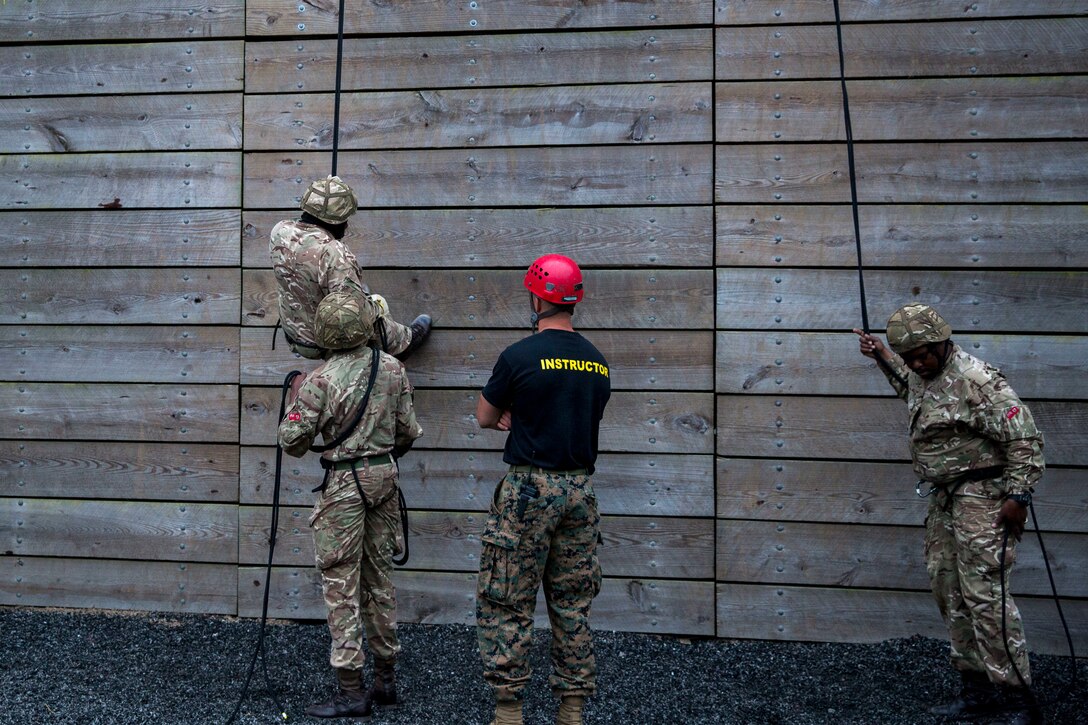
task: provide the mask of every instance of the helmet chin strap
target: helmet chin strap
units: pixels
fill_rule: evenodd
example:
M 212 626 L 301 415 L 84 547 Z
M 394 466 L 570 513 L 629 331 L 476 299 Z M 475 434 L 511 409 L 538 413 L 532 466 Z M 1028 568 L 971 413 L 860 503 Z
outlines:
M 552 316 L 560 312 L 560 308 L 553 306 L 549 309 L 538 313 L 535 310 L 535 306 L 532 302 L 537 298 L 530 292 L 530 303 L 532 311 L 530 316 L 531 328 L 534 333 L 538 331 L 538 324 L 539 320 Z

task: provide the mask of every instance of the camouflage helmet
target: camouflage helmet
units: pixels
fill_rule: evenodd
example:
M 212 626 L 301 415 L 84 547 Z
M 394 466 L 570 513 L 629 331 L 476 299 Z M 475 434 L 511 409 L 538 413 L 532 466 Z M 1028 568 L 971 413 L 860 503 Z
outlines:
M 343 289 L 331 293 L 324 297 L 318 306 L 315 316 L 315 338 L 320 347 L 330 350 L 345 350 L 354 348 L 365 343 L 372 336 L 375 320 L 373 307 L 361 292 Z
M 303 195 L 300 206 L 301 210 L 329 224 L 341 224 L 357 211 L 358 202 L 353 190 L 337 176 L 329 176 L 326 178 L 312 182 Z
M 947 322 L 929 305 L 918 303 L 911 303 L 896 310 L 889 319 L 887 327 L 887 337 L 890 347 L 897 353 L 902 354 L 930 343 L 942 342 L 950 339 L 952 331 Z

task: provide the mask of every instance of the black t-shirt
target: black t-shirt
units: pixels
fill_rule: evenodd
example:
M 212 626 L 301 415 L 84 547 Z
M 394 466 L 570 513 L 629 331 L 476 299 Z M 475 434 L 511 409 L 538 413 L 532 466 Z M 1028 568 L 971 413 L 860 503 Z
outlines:
M 604 356 L 579 333 L 548 328 L 509 346 L 500 356 L 490 379 L 482 391 L 484 398 L 495 407 L 511 411 L 511 427 L 504 450 L 504 462 L 513 465 L 532 465 L 553 470 L 587 469 L 592 474 L 598 451 L 599 424 L 610 395 L 609 370 Z

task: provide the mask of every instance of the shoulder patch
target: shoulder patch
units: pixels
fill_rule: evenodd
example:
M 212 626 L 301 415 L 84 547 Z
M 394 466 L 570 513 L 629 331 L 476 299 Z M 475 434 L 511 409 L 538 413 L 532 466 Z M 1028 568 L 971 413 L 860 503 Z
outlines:
M 301 420 L 301 415 L 298 411 L 293 411 L 288 414 L 288 420 L 293 422 L 297 422 Z
M 1013 406 L 1006 411 L 1005 416 L 1007 420 L 1011 420 L 1019 414 L 1022 409 L 1018 406 Z

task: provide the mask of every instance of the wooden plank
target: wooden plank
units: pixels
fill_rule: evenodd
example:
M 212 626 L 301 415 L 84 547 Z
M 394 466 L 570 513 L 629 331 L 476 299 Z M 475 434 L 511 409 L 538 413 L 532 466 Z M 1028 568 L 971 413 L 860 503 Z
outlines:
M 963 78 L 851 81 L 848 86 L 853 137 L 856 141 L 881 140 L 959 140 L 1029 138 L 1074 138 L 1086 136 L 1084 96 L 1088 95 L 1088 80 L 1080 76 L 1016 78 Z M 845 141 L 840 84 L 836 81 L 752 81 L 715 84 L 715 138 L 716 142 Z
M 238 379 L 238 327 L 179 327 L 143 326 L 134 327 L 68 326 L 2 326 L 0 330 L 0 370 L 7 371 L 1 376 L 7 380 L 54 382 L 165 382 L 188 383 L 236 383 Z
M 718 584 L 717 589 L 717 637 L 752 638 L 785 641 L 875 642 L 918 635 L 946 640 L 947 633 L 931 594 L 872 590 L 726 584 Z M 1033 653 L 1061 655 L 1069 651 L 1054 604 L 1048 599 L 1020 596 L 1016 601 L 1024 617 L 1029 645 Z M 1068 600 L 1062 604 L 1074 639 L 1081 651 L 1088 640 L 1088 601 Z
M 520 265 L 516 270 L 457 270 L 435 269 L 363 271 L 364 282 L 387 298 L 393 319 L 409 320 L 424 310 L 431 315 L 436 327 L 509 327 L 528 331 L 528 315 L 522 282 L 525 272 Z M 585 298 L 578 308 L 576 325 L 584 333 L 596 328 L 677 329 L 705 329 L 711 327 L 713 315 L 711 270 L 598 270 L 584 269 Z M 271 269 L 242 271 L 242 321 L 248 325 L 272 325 L 278 317 L 278 302 L 275 278 Z
M 1088 295 L 1088 277 L 1078 271 L 1025 272 L 997 271 L 866 270 L 865 276 L 866 302 L 870 318 L 878 328 L 899 307 L 908 302 L 926 302 L 938 308 L 956 334 L 995 332 L 1006 333 L 1085 333 L 1088 320 L 1083 313 Z M 851 329 L 861 324 L 857 271 L 777 269 L 753 270 L 731 268 L 717 270 L 717 325 L 721 328 L 746 329 Z
M 244 33 L 245 0 L 217 0 L 213 2 L 193 2 L 189 0 L 142 0 L 138 3 L 113 4 L 91 3 L 86 0 L 50 0 L 46 2 L 30 0 L 9 0 L 0 5 L 0 37 L 38 42 L 49 41 L 185 38 L 240 36 Z
M 791 523 L 755 521 L 718 520 L 716 532 L 717 563 L 716 578 L 720 581 L 775 585 L 836 586 L 875 589 L 905 589 L 928 590 L 929 582 L 923 552 L 924 527 Z M 1050 534 L 1045 537 L 1052 571 L 1063 597 L 1088 597 L 1088 578 L 1084 577 L 1085 536 L 1074 534 Z M 1050 586 L 1039 545 L 1032 537 L 1017 546 L 1011 584 L 1013 595 L 1050 595 Z
M 207 149 L 240 149 L 242 138 L 242 97 L 240 93 L 217 93 L 211 94 L 120 96 L 101 96 L 12 99 L 0 100 L 0 153 L 46 152 L 69 153 L 100 151 L 182 151 L 190 148 Z
M 4 556 L 0 558 L 0 604 L 10 606 L 38 606 L 92 608 L 234 615 L 237 611 L 237 593 L 230 584 L 236 580 L 238 568 L 234 565 L 219 564 L 81 559 L 68 559 Z
M 239 526 L 235 505 L 231 504 L 182 502 L 176 503 L 24 498 L 0 498 L 0 548 L 20 556 L 35 556 L 218 562 L 235 564 L 238 560 Z
M 712 31 L 706 27 L 687 29 L 653 29 L 593 32 L 564 32 L 450 36 L 428 35 L 393 37 L 346 38 L 343 45 L 342 91 L 393 89 L 434 89 L 438 88 L 659 82 L 706 80 L 712 76 Z M 245 50 L 246 93 L 289 93 L 331 91 L 335 88 L 336 39 L 247 42 Z
M 953 22 L 882 23 L 843 26 L 842 33 L 847 78 L 943 76 L 1035 75 L 1077 73 L 1083 70 L 1082 58 L 1088 45 L 1088 17 L 1027 18 Z M 834 24 L 749 27 L 718 27 L 715 31 L 715 78 L 719 80 L 762 80 L 839 77 L 838 48 Z
M 341 94 L 339 149 L 447 148 L 452 147 L 477 148 L 500 146 L 712 142 L 712 93 L 709 83 L 633 84 L 382 92 Z M 333 94 L 247 95 L 245 102 L 246 150 L 332 150 Z M 0 129 L 3 125 L 3 115 L 0 109 Z
M 190 385 L 0 383 L 0 409 L 15 411 L 16 424 L 7 426 L 4 436 L 19 439 L 69 439 L 192 442 L 232 442 L 238 439 L 238 388 L 233 385 Z
M 852 333 L 830 333 L 754 332 L 718 332 L 716 348 L 716 391 L 722 393 L 882 395 L 891 393 L 891 389 L 876 363 L 858 354 L 857 337 Z M 953 338 L 965 351 L 1002 369 L 1016 391 L 1024 398 L 1088 399 L 1088 336 L 957 335 Z
M 1032 0 L 1030 6 L 999 0 L 977 0 L 969 4 L 955 0 L 840 0 L 840 12 L 843 22 L 911 20 L 962 19 L 972 20 L 978 18 L 1015 16 L 1025 14 L 1038 16 L 1083 14 L 1088 13 L 1088 4 L 1083 0 Z M 823 0 L 786 0 L 768 4 L 759 0 L 717 0 L 715 4 L 715 23 L 727 25 L 797 23 L 833 23 L 835 19 L 834 7 Z
M 19 46 L 0 47 L 0 85 L 7 97 L 24 97 L 46 95 L 102 94 L 239 91 L 243 90 L 244 44 L 242 40 L 216 40 L 148 43 Z
M 237 207 L 240 203 L 240 158 L 236 152 L 164 152 L 140 154 L 111 153 L 95 154 L 44 154 L 0 155 L 0 181 L 9 192 L 0 201 L 0 208 L 11 210 L 73 208 L 94 209 L 169 208 L 188 209 L 200 207 Z
M 0 265 L 40 267 L 55 266 L 104 267 L 125 266 L 238 266 L 240 258 L 237 240 L 242 217 L 238 209 L 150 210 L 99 210 L 90 211 L 26 211 L 0 212 Z
M 1088 268 L 1088 246 L 1083 241 L 1088 235 L 1088 205 L 941 205 L 864 205 L 859 208 L 863 263 L 868 267 L 1018 268 Z M 796 267 L 857 265 L 850 206 L 723 205 L 716 207 L 716 259 L 719 266 L 773 266 Z
M 850 202 L 849 169 L 845 145 L 801 144 L 746 144 L 742 145 L 719 145 L 715 147 L 714 200 L 720 203 L 803 203 Z M 865 179 L 860 160 L 857 165 L 859 179 Z
M 543 247 L 576 258 L 581 266 L 596 267 L 697 267 L 713 265 L 713 250 L 707 240 L 712 236 L 713 222 L 709 206 L 649 207 L 629 208 L 594 207 L 515 209 L 366 209 L 365 219 L 352 219 L 343 241 L 354 251 L 362 267 L 397 267 L 418 268 L 422 259 L 438 267 L 460 267 L 506 266 L 516 259 L 533 260 Z M 297 218 L 298 210 L 265 212 L 247 211 L 243 215 L 242 256 L 244 267 L 269 267 L 268 245 L 271 228 L 283 218 Z
M 584 336 L 605 354 L 609 364 L 612 389 L 667 390 L 710 390 L 714 380 L 713 350 L 714 338 L 710 331 L 630 331 L 588 330 Z M 436 387 L 479 388 L 486 382 L 499 355 L 507 346 L 524 337 L 528 331 L 448 330 L 439 328 L 432 333 L 424 347 L 413 353 L 409 366 L 412 383 L 418 387 Z M 242 328 L 241 383 L 245 385 L 279 385 L 291 369 L 311 370 L 315 364 L 291 353 L 280 336 L 275 350 L 271 350 L 271 333 L 266 328 Z M 6 352 L 0 346 L 0 370 Z M 0 329 L 0 342 L 5 338 Z
M 717 398 L 718 454 L 725 456 L 750 456 L 804 458 L 840 458 L 880 460 L 904 460 L 908 458 L 907 423 L 906 405 L 897 398 L 837 398 L 786 396 L 777 397 L 724 395 Z M 1083 445 L 1083 431 L 1088 415 L 1088 404 L 1078 401 L 1029 401 L 1029 405 L 1045 438 L 1045 456 L 1049 465 L 1088 465 L 1088 454 Z
M 600 431 L 600 449 L 609 452 L 633 451 L 651 453 L 710 453 L 713 449 L 712 393 L 640 392 L 620 392 L 612 394 Z M 423 389 L 415 391 L 414 400 L 418 419 L 425 433 L 416 445 L 416 449 L 447 448 L 462 450 L 496 450 L 502 448 L 506 436 L 496 431 L 480 429 L 474 418 L 477 392 Z M 241 443 L 245 445 L 268 445 L 274 443 L 279 405 L 279 389 L 242 387 Z
M 909 464 L 803 460 L 718 458 L 717 463 L 717 510 L 720 517 L 781 521 L 814 521 L 834 523 L 901 524 L 922 524 L 928 503 L 915 495 L 916 476 Z M 1088 533 L 1088 493 L 1082 483 L 1084 472 L 1079 469 L 1066 469 L 1049 466 L 1038 486 L 1033 504 L 1043 530 Z
M 0 322 L 26 325 L 38 323 L 189 324 L 229 324 L 237 322 L 239 311 L 239 270 L 230 268 L 158 269 L 122 269 L 77 268 L 64 270 L 62 285 L 55 269 L 0 270 L 0 287 L 10 291 L 10 299 L 0 302 Z
M 568 0 L 539 0 L 528 4 L 518 0 L 490 0 L 482 7 L 431 0 L 427 2 L 397 3 L 368 3 L 345 7 L 344 28 L 346 33 L 367 33 L 378 27 L 385 34 L 444 32 L 466 32 L 644 26 L 683 25 L 710 22 L 710 11 L 703 0 L 651 0 L 635 3 L 573 3 Z M 248 0 L 246 30 L 250 36 L 332 34 L 337 33 L 338 21 L 336 5 L 304 4 L 286 0 Z
M 428 206 L 564 205 L 573 206 L 632 204 L 708 204 L 712 157 L 709 145 L 671 145 L 657 147 L 558 147 L 497 149 L 343 152 L 338 155 L 341 177 L 354 189 L 362 207 L 416 206 L 424 199 Z M 322 178 L 329 168 L 330 153 L 302 152 L 288 156 L 282 153 L 257 152 L 244 154 L 245 178 L 244 205 L 249 208 L 282 208 L 297 205 L 311 178 Z
M 666 578 L 712 578 L 714 571 L 714 524 L 712 520 L 674 517 L 626 517 L 604 516 L 601 521 L 602 544 L 598 549 L 602 570 L 610 576 L 650 576 Z M 479 511 L 462 512 L 412 511 L 409 518 L 408 544 L 410 548 L 409 570 L 479 571 L 480 536 L 486 526 L 487 514 Z M 274 564 L 285 566 L 306 566 L 314 563 L 312 531 L 307 524 L 310 509 L 286 508 L 281 510 Z M 267 562 L 271 508 L 243 506 L 238 509 L 238 563 L 256 565 Z
M 593 484 L 601 512 L 608 515 L 689 516 L 705 517 L 714 515 L 713 488 L 713 459 L 702 455 L 677 455 L 613 454 L 605 453 L 598 458 Z M 414 510 L 461 510 L 478 511 L 490 501 L 496 486 L 508 468 L 498 451 L 439 451 L 422 449 L 413 451 L 400 461 L 400 483 L 409 507 Z M 239 502 L 245 504 L 271 504 L 274 486 L 275 448 L 242 446 Z M 301 459 L 285 458 L 282 471 L 281 498 L 282 505 L 307 506 L 315 501 L 314 488 L 320 485 L 323 473 L 315 455 Z
M 237 502 L 238 496 L 239 456 L 235 445 L 223 445 L 47 441 L 6 441 L 0 441 L 0 496 L 21 496 L 134 500 L 167 500 L 191 502 Z
M 591 621 L 593 629 L 664 634 L 683 634 L 709 636 L 714 635 L 713 586 L 712 582 L 606 578 L 592 608 Z M 395 576 L 398 601 L 398 621 L 434 624 L 475 624 L 475 574 L 462 573 L 398 571 Z M 293 619 L 323 619 L 325 614 L 318 572 L 312 567 L 305 569 L 276 567 L 273 571 L 268 612 L 271 617 Z M 256 617 L 260 615 L 264 586 L 264 568 L 239 567 L 238 611 L 240 616 Z M 535 621 L 538 626 L 547 626 L 547 617 L 541 595 L 538 599 Z

